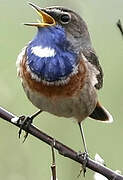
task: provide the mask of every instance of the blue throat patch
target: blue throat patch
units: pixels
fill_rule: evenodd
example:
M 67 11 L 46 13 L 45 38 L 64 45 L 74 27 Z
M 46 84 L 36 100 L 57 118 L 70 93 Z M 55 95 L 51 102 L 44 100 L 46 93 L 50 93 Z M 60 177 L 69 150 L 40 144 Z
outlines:
M 51 82 L 62 80 L 66 79 L 73 71 L 75 67 L 77 64 L 77 54 L 72 51 L 71 48 L 70 44 L 67 40 L 65 31 L 62 27 L 57 25 L 57 26 L 38 28 L 38 31 L 35 37 L 29 44 L 27 48 L 27 63 L 32 72 L 38 76 L 41 80 L 45 80 Z

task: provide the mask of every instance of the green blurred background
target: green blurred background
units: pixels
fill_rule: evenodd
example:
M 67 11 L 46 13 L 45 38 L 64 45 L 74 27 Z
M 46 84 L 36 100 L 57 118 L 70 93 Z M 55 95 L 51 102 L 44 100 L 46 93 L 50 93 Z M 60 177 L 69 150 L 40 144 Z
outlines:
M 62 5 L 74 9 L 85 19 L 88 24 L 88 26 L 94 46 L 99 57 L 105 73 L 104 86 L 102 90 L 98 93 L 101 102 L 112 114 L 114 118 L 114 124 L 106 124 L 97 122 L 93 120 L 87 119 L 84 123 L 85 134 L 90 155 L 94 157 L 95 153 L 99 153 L 104 159 L 108 167 L 109 167 L 115 170 L 118 169 L 123 172 L 123 140 L 123 94 L 122 96 L 123 88 L 123 39 L 116 25 L 116 23 L 120 17 L 123 24 L 123 0 L 79 0 L 75 1 L 71 0 L 33 0 L 33 2 L 42 7 L 54 5 Z M 0 105 L 17 115 L 26 114 L 31 114 L 37 110 L 27 99 L 22 89 L 20 81 L 17 77 L 15 64 L 17 56 L 20 51 L 25 45 L 33 37 L 36 32 L 36 28 L 26 27 L 21 24 L 24 22 L 31 22 L 36 20 L 37 16 L 35 12 L 28 6 L 26 0 L 16 1 L 18 0 L 0 0 Z M 9 180 L 29 180 L 50 179 L 51 150 L 49 146 L 31 136 L 29 136 L 27 141 L 22 145 L 22 140 L 18 140 L 18 129 L 1 119 L 0 122 L 0 179 Z M 77 151 L 81 150 L 82 145 L 78 125 L 72 120 L 62 118 L 58 118 L 47 113 L 42 113 L 35 122 L 35 125 L 42 129 L 45 132 L 73 148 Z M 79 164 L 61 156 L 56 151 L 57 172 L 59 180 L 76 180 L 79 172 L 80 166 Z M 93 172 L 88 169 L 86 176 L 87 180 L 93 179 Z

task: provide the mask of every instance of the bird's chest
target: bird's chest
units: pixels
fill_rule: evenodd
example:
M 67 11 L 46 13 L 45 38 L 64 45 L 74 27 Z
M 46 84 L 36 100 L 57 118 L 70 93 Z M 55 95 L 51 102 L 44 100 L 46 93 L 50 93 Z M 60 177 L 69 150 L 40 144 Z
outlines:
M 78 73 L 70 77 L 70 79 L 68 83 L 64 85 L 56 86 L 49 85 L 49 86 L 42 83 L 41 81 L 39 82 L 32 78 L 30 74 L 27 70 L 26 62 L 24 56 L 23 60 L 20 65 L 20 74 L 22 81 L 23 86 L 27 96 L 34 105 L 38 108 L 44 111 L 46 111 L 53 114 L 58 116 L 69 117 L 74 117 L 80 121 L 81 121 L 91 114 L 95 107 L 97 100 L 95 89 L 92 85 L 91 81 L 89 79 L 86 67 L 83 61 L 80 61 L 78 69 Z
M 23 71 L 22 76 L 23 76 L 22 80 L 23 86 L 27 96 L 34 105 L 38 108 L 42 110 L 58 116 L 69 117 L 74 117 L 79 121 L 81 121 L 87 117 L 92 112 L 95 107 L 97 100 L 97 98 L 95 90 L 92 86 L 92 84 L 88 82 L 86 82 L 86 69 L 83 69 L 82 63 L 79 67 L 79 71 L 76 75 L 76 76 L 71 77 L 71 78 L 68 84 L 64 86 L 45 86 L 43 83 L 39 82 L 36 83 L 34 80 L 32 80 L 27 71 Z

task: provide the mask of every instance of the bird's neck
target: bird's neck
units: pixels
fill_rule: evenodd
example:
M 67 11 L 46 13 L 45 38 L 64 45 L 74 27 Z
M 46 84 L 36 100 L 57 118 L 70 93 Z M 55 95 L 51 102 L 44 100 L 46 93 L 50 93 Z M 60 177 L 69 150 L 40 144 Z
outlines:
M 70 42 L 67 39 L 66 34 L 63 28 L 59 26 L 52 26 L 54 27 L 44 28 L 39 28 L 37 34 L 34 39 L 30 42 L 27 48 L 27 63 L 32 73 L 34 73 L 38 78 L 38 80 L 48 81 L 50 83 L 60 81 L 58 82 L 63 81 L 62 82 L 68 78 L 72 73 L 76 73 L 77 59 L 77 54 L 72 50 Z

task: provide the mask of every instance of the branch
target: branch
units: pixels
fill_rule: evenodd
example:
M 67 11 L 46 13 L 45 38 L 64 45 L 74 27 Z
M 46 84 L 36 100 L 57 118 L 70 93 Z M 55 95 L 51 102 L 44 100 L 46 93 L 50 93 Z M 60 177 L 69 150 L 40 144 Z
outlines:
M 123 36 L 123 29 L 120 19 L 116 22 L 118 23 L 116 24 L 120 31 L 122 36 Z
M 36 127 L 35 127 L 32 125 L 31 125 L 27 128 L 28 127 L 23 127 L 23 131 L 24 130 L 40 140 L 48 144 L 48 145 L 53 146 L 60 154 L 73 160 L 81 164 L 83 164 L 84 161 L 82 156 L 78 156 L 78 153 L 72 149 L 67 146 L 56 140 L 55 139 L 55 144 L 54 142 L 54 138 L 53 138 L 41 131 Z M 87 167 L 92 170 L 101 174 L 110 180 L 123 180 L 123 176 L 102 165 L 88 157 L 87 163 Z M 11 113 L 0 107 L 0 117 L 5 120 L 14 125 L 18 127 L 20 127 L 20 124 L 17 123 L 19 118 Z M 54 144 L 54 146 L 52 145 Z

